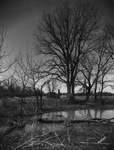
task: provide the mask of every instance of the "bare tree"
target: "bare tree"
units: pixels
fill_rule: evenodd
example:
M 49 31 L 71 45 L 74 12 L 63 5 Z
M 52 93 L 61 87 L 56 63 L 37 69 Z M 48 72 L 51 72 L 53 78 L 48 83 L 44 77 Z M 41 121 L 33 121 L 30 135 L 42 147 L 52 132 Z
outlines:
M 7 30 L 4 26 L 0 26 L 0 74 L 2 78 L 3 76 L 2 77 L 3 73 L 7 73 L 6 72 L 10 70 L 8 69 L 10 69 L 12 65 L 14 65 L 17 60 L 18 60 L 18 56 L 15 57 L 13 61 L 8 61 L 11 59 L 9 59 L 12 53 L 8 52 L 6 47 L 4 43 L 5 43 L 5 41 Z
M 96 60 L 95 56 L 91 53 L 90 53 L 84 57 L 81 62 L 81 67 L 79 75 L 78 73 L 78 77 L 77 79 L 78 85 L 81 85 L 84 92 L 86 92 L 86 101 L 88 100 L 92 89 L 94 84 L 95 84 L 96 79 L 95 70 L 96 64 Z
M 1 73 L 7 71 L 6 65 L 5 67 L 4 64 L 3 61 L 4 63 L 4 58 L 6 54 L 6 49 L 4 47 L 4 43 L 6 35 L 6 28 L 2 27 L 1 29 L 0 27 L 0 71 Z M 8 66 L 8 68 L 9 68 L 9 67 Z M 5 68 L 5 69 L 4 70 L 4 68 Z
M 25 74 L 29 80 L 29 84 L 32 88 L 34 92 L 36 99 L 37 106 L 36 104 L 36 110 L 35 112 L 37 113 L 42 110 L 42 94 L 43 94 L 42 90 L 46 83 L 45 76 L 43 73 L 43 69 L 45 69 L 44 67 L 44 63 L 41 58 L 42 57 L 38 57 L 40 56 L 33 54 L 35 53 L 30 50 L 32 49 L 28 49 L 30 48 L 28 45 L 28 47 L 27 51 L 28 50 L 24 57 L 21 58 L 21 66 Z M 40 88 L 39 86 L 40 84 Z M 40 96 L 40 100 L 39 98 Z
M 8 87 L 8 89 L 10 93 L 9 93 L 12 98 L 14 97 L 15 93 L 14 93 L 18 83 L 16 78 L 15 78 L 13 74 L 12 76 L 6 79 L 5 80 L 3 83 L 3 84 L 7 89 Z
M 101 42 L 95 51 L 96 58 L 97 62 L 96 60 L 96 66 L 95 70 L 96 74 L 95 87 L 94 93 L 95 95 L 95 99 L 97 99 L 97 93 L 96 95 L 97 91 L 97 87 L 99 82 L 100 77 L 102 81 L 104 80 L 105 76 L 109 73 L 113 66 L 113 62 L 111 58 L 111 55 L 107 54 L 106 52 L 109 47 L 108 46 L 108 41 L 106 40 L 107 41 L 103 40 L 105 41 Z
M 51 80 L 47 81 L 47 89 L 49 93 L 53 93 L 56 92 L 58 85 L 57 86 L 57 81 L 54 79 L 49 79 Z
M 92 4 L 88 1 L 85 3 L 81 1 L 76 1 L 76 3 L 71 3 L 67 1 L 67 2 L 62 3 L 64 4 L 58 8 L 54 11 L 50 13 L 44 14 L 42 17 L 41 23 L 38 27 L 38 33 L 34 33 L 37 41 L 36 47 L 39 53 L 43 54 L 44 56 L 46 55 L 48 59 L 47 64 L 47 69 L 48 67 L 47 73 L 49 73 L 52 75 L 61 82 L 65 83 L 67 86 L 67 94 L 74 93 L 75 84 L 75 79 L 77 75 L 78 71 L 79 63 L 80 61 L 84 56 L 86 54 L 90 51 L 96 46 L 99 41 L 97 40 L 98 34 L 96 31 L 99 29 L 101 17 L 100 17 L 96 8 L 92 6 Z
M 80 70 L 82 75 L 79 74 L 80 78 L 78 78 L 78 82 L 85 88 L 87 92 L 86 99 L 87 101 L 89 98 L 89 96 L 92 89 L 94 86 L 94 91 L 96 101 L 97 99 L 97 94 L 98 86 L 100 83 L 101 87 L 101 95 L 104 87 L 104 84 L 109 82 L 110 81 L 105 79 L 107 78 L 105 78 L 107 75 L 112 73 L 113 66 L 113 62 L 110 55 L 109 56 L 106 52 L 108 48 L 107 45 L 107 41 L 105 40 L 100 43 L 99 44 L 94 50 L 83 58 L 81 62 L 81 70 Z
M 16 58 L 12 61 L 8 61 L 11 59 L 9 59 L 11 55 L 9 54 L 12 54 L 8 52 L 5 44 L 5 40 L 7 31 L 7 27 L 6 29 L 5 27 L 0 25 L 0 83 L 3 87 L 2 82 L 3 84 L 6 78 L 6 74 L 8 74 L 6 72 L 10 70 L 10 69 L 17 60 L 17 58 Z M 4 100 L 6 99 L 3 98 L 4 103 L 5 101 Z
M 103 91 L 106 87 L 110 86 L 111 88 L 112 84 L 113 82 L 114 84 L 114 80 L 110 78 L 112 77 L 109 77 L 113 74 L 114 66 L 114 62 L 111 60 L 110 59 L 108 63 L 107 61 L 107 63 L 103 69 L 100 71 L 102 72 L 98 82 L 100 85 L 101 86 L 100 91 L 100 103 L 103 104 L 104 102 L 102 98 Z
M 25 93 L 28 83 L 29 79 L 25 72 L 24 68 L 23 70 L 22 62 L 21 58 L 20 58 L 17 63 L 16 65 L 15 72 L 15 77 L 17 78 L 18 82 L 21 87 L 21 93 L 20 108 L 20 114 L 21 116 L 23 111 L 25 113 L 26 115 L 26 113 L 23 107 L 23 104 L 25 100 L 25 94 L 27 93 Z
M 48 81 L 47 86 L 47 90 L 50 94 L 51 92 L 51 86 L 49 81 Z

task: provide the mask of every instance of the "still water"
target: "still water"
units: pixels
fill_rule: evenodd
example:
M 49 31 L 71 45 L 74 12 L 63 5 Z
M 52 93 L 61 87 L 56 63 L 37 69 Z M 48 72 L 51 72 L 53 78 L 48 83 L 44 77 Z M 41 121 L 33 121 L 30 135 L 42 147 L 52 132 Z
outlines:
M 95 109 L 97 110 L 93 109 L 84 109 L 80 110 L 72 110 L 64 111 L 52 112 L 43 114 L 42 117 L 44 119 L 61 120 L 66 119 L 75 120 L 79 120 L 84 119 L 82 120 L 87 120 L 95 118 L 106 119 L 114 118 L 114 110 L 103 110 Z M 36 122 L 34 125 L 35 129 L 38 130 L 43 131 L 41 132 L 54 131 L 58 130 L 56 131 L 66 130 L 65 126 L 63 124 L 55 123 L 42 123 Z M 27 124 L 25 128 L 26 129 L 28 129 L 25 131 L 28 131 L 31 126 L 32 125 Z M 112 120 L 113 122 L 114 120 L 114 119 Z
M 54 119 L 52 120 L 57 119 L 70 119 L 75 120 L 86 119 L 86 120 L 95 118 L 106 119 L 114 118 L 114 110 L 103 110 L 95 109 L 97 110 L 93 109 L 83 109 L 81 110 L 74 110 L 62 111 L 47 113 L 42 116 L 43 119 Z

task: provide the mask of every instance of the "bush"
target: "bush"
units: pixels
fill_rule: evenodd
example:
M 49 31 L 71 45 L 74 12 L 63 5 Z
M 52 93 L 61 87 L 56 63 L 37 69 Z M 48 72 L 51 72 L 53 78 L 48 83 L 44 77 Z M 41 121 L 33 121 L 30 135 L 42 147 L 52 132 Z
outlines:
M 49 92 L 51 93 L 47 93 L 47 97 L 52 98 L 59 98 L 59 95 L 58 94 L 54 92 Z
M 71 93 L 68 97 L 68 102 L 66 103 L 71 104 L 75 104 L 76 103 L 75 96 L 72 94 Z

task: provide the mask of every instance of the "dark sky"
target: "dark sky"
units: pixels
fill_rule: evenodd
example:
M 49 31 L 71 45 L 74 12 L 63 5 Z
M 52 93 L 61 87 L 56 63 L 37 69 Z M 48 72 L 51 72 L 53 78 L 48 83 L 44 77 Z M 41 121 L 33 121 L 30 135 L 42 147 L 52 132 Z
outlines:
M 0 20 L 5 22 L 6 23 L 11 24 L 15 23 L 14 24 L 19 21 L 23 18 L 25 19 L 30 16 L 34 13 L 37 13 L 35 14 L 42 12 L 40 11 L 47 10 L 49 8 L 54 7 L 52 6 L 56 5 L 59 0 L 58 1 L 56 0 L 0 0 Z
M 24 47 L 24 46 L 26 42 L 30 42 L 30 44 L 33 40 L 33 36 L 32 34 L 35 30 L 41 15 L 43 11 L 47 11 L 53 8 L 63 0 L 0 0 L 0 25 L 3 24 L 8 28 L 6 40 L 7 46 L 11 48 L 12 44 L 15 44 L 15 49 L 19 49 L 20 47 Z M 102 8 L 104 8 L 106 11 L 106 18 L 108 15 L 108 23 L 109 21 L 112 26 L 109 28 L 112 30 L 113 30 L 114 18 L 114 0 L 92 0 L 96 3 Z
M 43 11 L 47 11 L 55 7 L 55 6 L 63 0 L 0 0 L 0 25 L 4 24 L 7 28 L 7 34 L 5 43 L 7 44 L 8 49 L 11 49 L 13 44 L 15 45 L 15 51 L 20 50 L 18 49 L 23 48 L 24 50 L 24 46 L 26 45 L 26 42 L 28 42 L 31 44 L 33 41 L 33 37 L 32 33 L 34 33 L 39 20 L 41 16 Z

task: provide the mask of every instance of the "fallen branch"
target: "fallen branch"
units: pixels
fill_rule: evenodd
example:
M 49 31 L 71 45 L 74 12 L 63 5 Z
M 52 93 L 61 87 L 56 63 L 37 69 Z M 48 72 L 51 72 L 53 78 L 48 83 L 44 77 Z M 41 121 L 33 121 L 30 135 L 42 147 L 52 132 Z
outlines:
M 101 119 L 93 118 L 95 119 L 87 120 L 68 120 L 70 123 L 111 123 L 109 124 L 114 125 L 114 123 L 110 121 L 114 119 L 110 118 L 112 119 Z M 67 118 L 66 120 L 58 120 L 46 119 L 40 119 L 42 118 L 38 119 L 39 122 L 44 123 L 65 123 L 63 122 L 67 121 Z
M 15 131 L 13 130 L 17 128 L 16 127 L 18 126 L 14 125 L 10 127 L 6 127 L 2 133 L 1 137 L 0 138 L 1 141 L 5 136 L 9 134 L 13 131 Z

